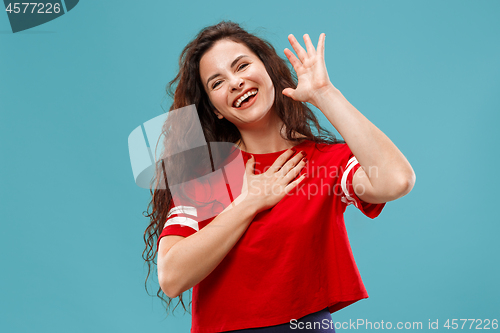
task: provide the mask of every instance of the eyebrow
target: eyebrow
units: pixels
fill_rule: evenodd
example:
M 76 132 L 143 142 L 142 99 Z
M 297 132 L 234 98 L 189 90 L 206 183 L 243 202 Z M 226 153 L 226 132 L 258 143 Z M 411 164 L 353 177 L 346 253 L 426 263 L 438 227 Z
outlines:
M 244 57 L 248 57 L 248 55 L 242 54 L 235 58 L 231 64 L 230 68 L 234 67 L 239 60 Z M 206 83 L 206 85 L 208 90 L 208 86 L 209 82 L 219 76 L 221 75 L 218 73 L 209 77 Z

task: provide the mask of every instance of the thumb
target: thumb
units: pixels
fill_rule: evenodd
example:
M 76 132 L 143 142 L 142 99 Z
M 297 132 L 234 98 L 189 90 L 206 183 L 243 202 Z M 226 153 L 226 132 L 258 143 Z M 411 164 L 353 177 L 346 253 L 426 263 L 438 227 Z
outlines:
M 251 156 L 247 161 L 245 168 L 247 173 L 253 174 L 253 170 L 255 162 L 254 156 L 252 154 Z
M 290 88 L 285 88 L 282 92 L 282 94 L 293 99 L 294 89 Z

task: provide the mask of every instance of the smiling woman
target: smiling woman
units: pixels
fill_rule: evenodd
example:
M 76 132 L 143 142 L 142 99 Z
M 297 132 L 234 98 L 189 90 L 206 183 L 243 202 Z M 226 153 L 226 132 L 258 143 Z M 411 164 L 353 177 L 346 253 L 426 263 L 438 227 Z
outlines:
M 370 219 L 378 216 L 387 202 L 407 194 L 413 186 L 415 175 L 407 160 L 392 142 L 345 99 L 329 80 L 324 59 L 325 34 L 321 34 L 316 50 L 308 36 L 304 34 L 305 50 L 291 34 L 289 40 L 297 56 L 286 48 L 284 52 L 297 74 L 297 81 L 293 78 L 285 60 L 281 59 L 269 43 L 247 32 L 234 22 L 222 22 L 204 29 L 182 50 L 179 73 L 167 88 L 173 98 L 172 111 L 195 103 L 206 142 L 227 142 L 235 144 L 237 154 L 241 154 L 245 169 L 239 174 L 226 165 L 226 173 L 239 181 L 240 188 L 232 188 L 232 202 L 223 209 L 196 205 L 207 188 L 200 179 L 187 198 L 174 198 L 171 189 L 155 189 L 152 193 L 150 223 L 144 235 L 146 249 L 143 254 L 150 270 L 157 256 L 159 288 L 157 295 L 169 305 L 177 297 L 186 310 L 181 293 L 193 289 L 191 332 L 221 332 L 236 331 L 268 333 L 294 331 L 293 323 L 329 321 L 330 314 L 368 296 L 354 261 L 344 223 L 343 213 L 348 205 L 353 204 Z M 319 125 L 316 117 L 306 103 L 316 106 L 347 141 L 341 141 Z M 311 325 L 309 332 L 334 332 L 333 326 Z M 221 176 L 221 181 L 210 183 L 208 190 L 230 187 Z M 183 138 L 187 135 L 174 126 L 168 136 Z M 218 212 L 206 219 L 205 209 Z M 337 171 L 329 174 L 321 173 L 321 168 Z M 157 175 L 162 172 L 163 164 L 157 163 Z M 214 202 L 225 202 L 215 193 Z M 365 170 L 377 170 L 375 174 L 365 173 Z
M 276 126 L 280 126 L 280 121 L 273 109 L 275 94 L 273 83 L 264 65 L 257 55 L 243 44 L 228 40 L 219 40 L 200 59 L 200 75 L 203 82 L 207 82 L 205 90 L 214 108 L 214 112 L 220 119 L 225 118 L 237 127 L 244 141 L 246 136 L 251 134 L 247 132 L 247 127 L 254 128 L 261 123 Z

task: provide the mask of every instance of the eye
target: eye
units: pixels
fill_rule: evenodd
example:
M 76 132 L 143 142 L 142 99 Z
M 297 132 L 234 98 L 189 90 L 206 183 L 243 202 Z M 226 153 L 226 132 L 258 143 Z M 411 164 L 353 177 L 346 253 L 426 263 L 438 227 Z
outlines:
M 212 86 L 212 89 L 214 89 L 223 81 L 218 80 L 220 81 L 216 81 Z
M 250 64 L 246 63 L 244 63 L 241 65 L 240 66 L 238 69 L 240 70 L 248 66 Z

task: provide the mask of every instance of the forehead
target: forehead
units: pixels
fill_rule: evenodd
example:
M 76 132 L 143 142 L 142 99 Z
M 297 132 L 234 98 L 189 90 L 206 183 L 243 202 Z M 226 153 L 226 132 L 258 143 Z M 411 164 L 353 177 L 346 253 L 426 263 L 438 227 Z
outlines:
M 229 40 L 220 40 L 213 45 L 202 57 L 200 60 L 200 74 L 202 78 L 205 78 L 212 74 L 217 73 L 225 69 L 229 69 L 232 62 L 238 56 L 243 54 L 255 59 L 257 57 L 246 45 Z

